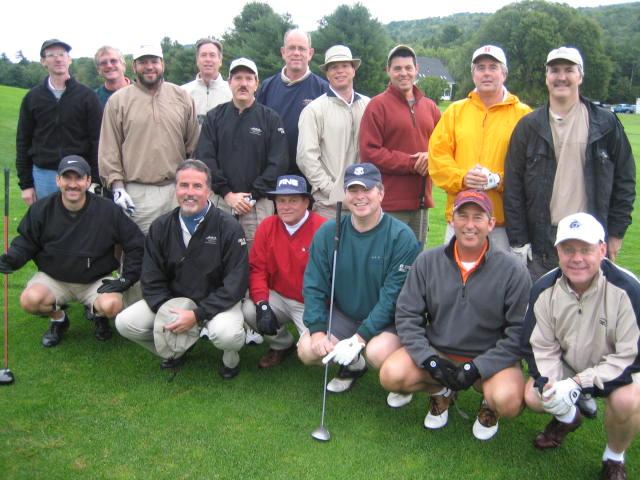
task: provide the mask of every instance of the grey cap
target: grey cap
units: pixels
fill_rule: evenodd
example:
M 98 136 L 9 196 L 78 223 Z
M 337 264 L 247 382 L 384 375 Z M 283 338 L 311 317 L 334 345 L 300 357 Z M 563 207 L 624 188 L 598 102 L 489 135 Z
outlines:
M 176 308 L 180 309 L 193 310 L 198 306 L 193 300 L 185 297 L 178 297 L 169 300 L 160 307 L 155 317 L 153 331 L 155 348 L 158 354 L 164 359 L 181 357 L 187 350 L 197 342 L 201 330 L 197 324 L 186 332 L 177 334 L 165 329 L 164 326 L 175 321 L 178 315 L 169 311 Z
M 43 42 L 43 43 L 40 50 L 40 55 L 42 59 L 44 57 L 44 53 L 46 49 L 57 45 L 63 47 L 68 53 L 71 49 L 71 46 L 65 42 L 62 41 L 58 39 L 50 39 Z
M 69 171 L 73 171 L 82 177 L 91 175 L 91 169 L 89 165 L 82 156 L 75 155 L 70 155 L 63 158 L 59 164 L 57 172 L 60 176 Z

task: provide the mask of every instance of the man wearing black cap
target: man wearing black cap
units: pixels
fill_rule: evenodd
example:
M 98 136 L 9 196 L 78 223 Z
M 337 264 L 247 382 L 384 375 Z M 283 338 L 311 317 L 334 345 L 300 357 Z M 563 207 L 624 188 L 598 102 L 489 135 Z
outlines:
M 271 349 L 258 362 L 259 368 L 269 368 L 280 364 L 283 358 L 295 350 L 295 340 L 284 324 L 293 322 L 300 336 L 307 330 L 303 323 L 304 301 L 302 294 L 302 287 L 304 271 L 308 261 L 309 250 L 314 234 L 326 219 L 315 213 L 309 211 L 311 196 L 307 191 L 306 181 L 302 177 L 294 175 L 285 175 L 278 178 L 276 190 L 267 193 L 275 198 L 277 214 L 267 218 L 258 226 L 253 246 L 250 252 L 250 272 L 249 281 L 250 299 L 244 299 L 243 312 L 247 323 L 265 337 Z
M 17 129 L 16 146 L 16 166 L 22 198 L 28 206 L 56 191 L 56 172 L 61 158 L 67 155 L 80 155 L 87 159 L 91 167 L 92 178 L 97 182 L 98 176 L 97 162 L 101 115 L 101 107 L 95 92 L 70 76 L 69 69 L 71 58 L 68 52 L 72 49 L 68 44 L 57 39 L 44 41 L 40 51 L 41 63 L 49 74 L 41 84 L 31 89 L 22 101 Z
M 37 201 L 29 208 L 18 228 L 19 235 L 13 240 L 8 253 L 0 257 L 0 273 L 12 273 L 33 259 L 38 269 L 20 296 L 20 304 L 27 312 L 37 315 L 49 315 L 51 319 L 50 327 L 41 340 L 44 347 L 52 347 L 58 344 L 69 327 L 69 320 L 64 310 L 69 301 L 78 301 L 85 305 L 87 317 L 95 322 L 95 335 L 98 340 L 108 340 L 112 335 L 108 320 L 123 309 L 122 293 L 137 281 L 140 275 L 143 251 L 143 236 L 138 228 L 121 209 L 108 200 L 87 192 L 92 180 L 90 167 L 81 156 L 71 155 L 61 159 L 56 180 L 59 192 Z M 112 278 L 112 272 L 120 266 L 114 255 L 115 244 L 120 244 L 126 254 L 121 278 Z
M 347 166 L 344 176 L 345 202 L 351 213 L 342 217 L 340 223 L 340 239 L 334 278 L 334 290 L 335 294 L 330 336 L 327 331 L 331 293 L 332 269 L 336 222 L 330 219 L 316 233 L 311 248 L 309 261 L 304 277 L 303 295 L 305 301 L 304 322 L 309 331 L 300 338 L 297 354 L 305 364 L 312 365 L 333 361 L 341 365 L 337 376 L 327 386 L 328 391 L 340 393 L 350 389 L 355 380 L 366 372 L 366 362 L 379 369 L 384 360 L 401 345 L 395 331 L 394 318 L 396 300 L 408 272 L 419 251 L 418 243 L 407 225 L 382 211 L 381 204 L 385 193 L 380 172 L 373 164 L 363 163 Z M 409 402 L 398 401 L 394 393 L 386 400 L 390 406 L 401 406 Z M 364 349 L 365 357 L 359 353 Z
M 389 357 L 380 370 L 381 384 L 389 390 L 410 393 L 424 391 L 430 394 L 429 410 L 424 420 L 425 429 L 440 429 L 447 425 L 449 407 L 455 399 L 456 393 L 474 386 L 484 397 L 472 429 L 473 435 L 480 440 L 488 440 L 498 432 L 498 418 L 518 416 L 523 406 L 524 378 L 520 368 L 520 334 L 531 282 L 525 267 L 511 254 L 495 246 L 488 237 L 496 222 L 491 202 L 485 191 L 463 190 L 454 199 L 452 220 L 455 234 L 449 244 L 422 253 L 416 260 L 399 295 L 395 315 L 396 327 L 403 346 Z

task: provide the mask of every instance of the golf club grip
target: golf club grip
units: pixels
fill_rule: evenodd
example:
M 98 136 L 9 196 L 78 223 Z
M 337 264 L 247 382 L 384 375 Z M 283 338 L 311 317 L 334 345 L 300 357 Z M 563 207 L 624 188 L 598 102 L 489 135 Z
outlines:
M 336 228 L 334 240 L 334 248 L 337 249 L 339 243 L 341 231 L 341 219 L 342 203 L 343 202 L 339 201 L 336 204 Z

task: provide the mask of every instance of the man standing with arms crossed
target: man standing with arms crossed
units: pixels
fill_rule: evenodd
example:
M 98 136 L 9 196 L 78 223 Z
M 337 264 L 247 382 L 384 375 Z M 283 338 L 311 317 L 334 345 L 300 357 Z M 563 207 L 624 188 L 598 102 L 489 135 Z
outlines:
M 492 202 L 496 225 L 490 234 L 490 239 L 495 247 L 509 249 L 509 243 L 506 235 L 502 193 L 504 181 L 505 158 L 512 131 L 519 120 L 532 110 L 504 87 L 508 72 L 506 56 L 501 48 L 491 45 L 486 45 L 473 52 L 471 67 L 472 78 L 476 88 L 463 100 L 455 102 L 448 107 L 430 139 L 430 170 L 434 183 L 447 192 L 446 218 L 448 223 L 445 239 L 445 245 L 453 235 L 452 218 L 453 200 L 460 191 L 468 189 L 481 189 L 486 191 Z
M 175 207 L 175 171 L 178 165 L 195 150 L 199 132 L 194 101 L 181 87 L 163 80 L 164 69 L 163 54 L 160 45 L 142 45 L 135 52 L 133 65 L 137 78 L 136 83 L 120 90 L 109 99 L 104 112 L 100 140 L 99 158 L 100 174 L 106 187 L 113 191 L 114 201 L 131 215 L 142 231 L 146 233 L 152 221 Z
M 298 29 L 293 29 L 286 32 L 284 36 L 283 45 L 280 50 L 285 65 L 280 73 L 265 79 L 256 97 L 258 102 L 273 109 L 280 115 L 287 136 L 288 154 L 289 161 L 286 173 L 300 175 L 300 171 L 296 163 L 296 155 L 298 139 L 298 124 L 301 111 L 316 98 L 329 91 L 327 82 L 310 71 L 309 63 L 314 54 L 314 50 L 311 46 L 311 38 L 308 33 Z
M 353 59 L 349 47 L 337 45 L 328 49 L 325 56 L 325 63 L 319 67 L 326 74 L 331 90 L 311 102 L 300 114 L 297 156 L 296 160 L 299 168 L 309 181 L 314 201 L 314 210 L 325 218 L 335 218 L 335 199 L 331 198 L 332 191 L 342 197 L 343 180 L 342 175 L 347 166 L 359 161 L 358 140 L 361 118 L 370 99 L 355 92 L 353 88 L 353 81 L 357 70 L 361 63 L 361 59 Z
M 21 105 L 16 136 L 16 166 L 22 198 L 27 206 L 58 190 L 56 182 L 58 166 L 62 158 L 68 155 L 80 155 L 91 165 L 91 175 L 95 183 L 98 181 L 98 148 L 101 108 L 96 94 L 88 87 L 79 83 L 70 75 L 69 70 L 72 61 L 69 53 L 71 46 L 57 39 L 50 39 L 43 43 L 40 52 L 42 66 L 47 70 L 48 75 L 41 84 L 31 89 L 24 97 Z
M 302 294 L 302 287 L 304 271 L 308 261 L 309 251 L 314 234 L 326 219 L 315 213 L 309 212 L 310 198 L 304 178 L 293 175 L 279 176 L 276 190 L 267 193 L 275 198 L 277 214 L 267 218 L 258 226 L 253 246 L 250 252 L 250 274 L 249 281 L 250 299 L 245 299 L 243 306 L 245 321 L 267 339 L 270 349 L 258 362 L 259 368 L 269 368 L 280 364 L 284 358 L 295 350 L 296 346 L 295 340 L 285 325 L 293 322 L 300 336 L 307 330 L 303 323 L 304 301 Z
M 182 86 L 193 98 L 195 102 L 199 126 L 203 123 L 207 112 L 222 103 L 228 102 L 233 97 L 228 84 L 219 72 L 223 60 L 222 49 L 222 44 L 216 40 L 205 38 L 196 41 L 196 62 L 198 69 L 198 73 L 194 81 L 188 83 Z
M 414 84 L 418 71 L 415 50 L 405 45 L 398 45 L 389 52 L 386 69 L 390 82 L 386 91 L 374 97 L 368 105 L 362 118 L 359 140 L 361 161 L 373 163 L 380 169 L 385 187 L 385 194 L 382 206 L 385 211 L 408 225 L 422 245 L 426 244 L 428 220 L 427 209 L 434 206 L 431 191 L 431 179 L 429 175 L 428 146 L 429 139 L 440 118 L 440 112 L 434 102 L 425 96 Z

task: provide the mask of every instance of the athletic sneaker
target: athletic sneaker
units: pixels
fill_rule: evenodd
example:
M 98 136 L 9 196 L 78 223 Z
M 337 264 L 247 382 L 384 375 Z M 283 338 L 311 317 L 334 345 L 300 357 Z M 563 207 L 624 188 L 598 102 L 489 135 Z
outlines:
M 400 408 L 408 404 L 412 401 L 412 394 L 403 394 L 394 392 L 390 392 L 387 397 L 387 405 L 392 408 Z
M 354 364 L 340 367 L 337 374 L 327 385 L 327 391 L 334 393 L 342 393 L 347 391 L 352 388 L 356 380 L 364 375 L 368 369 L 363 357 L 359 354 L 358 358 Z M 359 368 L 356 367 L 360 365 L 364 365 Z
M 602 462 L 601 479 L 604 480 L 627 480 L 627 476 L 625 468 L 623 462 L 619 462 L 612 460 L 608 459 Z
M 67 314 L 62 322 L 56 321 L 50 321 L 49 329 L 45 333 L 42 338 L 42 345 L 48 348 L 56 346 L 62 339 L 64 333 L 68 330 L 70 323 Z
M 246 332 L 245 344 L 249 345 L 252 344 L 257 345 L 262 344 L 264 340 L 262 336 L 260 334 L 249 328 L 248 329 L 247 327 Z
M 577 405 L 582 415 L 590 419 L 593 419 L 597 417 L 597 404 L 594 398 L 589 394 L 581 394 L 578 399 Z
M 424 420 L 424 427 L 428 429 L 439 429 L 445 427 L 448 421 L 448 409 L 455 401 L 455 392 L 449 389 L 448 388 L 445 393 L 441 395 L 431 395 L 429 402 L 429 410 Z
M 534 439 L 534 446 L 539 449 L 549 449 L 558 447 L 568 434 L 579 428 L 582 422 L 582 417 L 580 411 L 576 408 L 576 415 L 573 421 L 570 423 L 559 422 L 554 416 L 542 433 L 541 431 Z
M 480 440 L 489 440 L 498 432 L 498 415 L 488 406 L 487 401 L 483 399 L 472 429 L 473 435 Z

